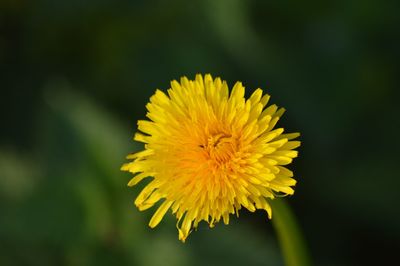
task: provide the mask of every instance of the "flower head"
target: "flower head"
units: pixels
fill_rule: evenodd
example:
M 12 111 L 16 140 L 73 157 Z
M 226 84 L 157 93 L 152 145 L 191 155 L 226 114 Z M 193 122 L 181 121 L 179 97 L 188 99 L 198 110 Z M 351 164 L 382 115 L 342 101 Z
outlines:
M 291 140 L 299 136 L 299 133 L 283 134 L 284 128 L 273 129 L 285 110 L 274 105 L 267 106 L 270 95 L 264 95 L 261 89 L 256 89 L 247 101 L 244 97 L 245 90 L 241 83 L 237 81 L 230 94 L 227 83 L 219 78 L 214 79 L 209 75 L 197 75 L 195 80 L 189 80 L 185 77 L 181 78 L 180 82 L 172 81 L 167 93 L 157 90 L 146 106 L 148 111 L 147 116 L 150 120 L 139 120 L 138 127 L 140 133 L 136 133 L 134 140 L 145 143 L 144 150 L 127 156 L 132 161 L 123 165 L 122 170 L 131 172 L 135 175 L 127 185 L 134 186 L 145 178 L 150 177 L 150 181 L 136 198 L 135 204 L 141 211 L 150 208 L 158 202 L 162 202 L 150 220 L 149 226 L 153 228 L 158 225 L 167 211 L 171 210 L 178 220 L 177 225 L 180 240 L 185 241 L 192 229 L 197 227 L 200 221 L 206 221 L 211 227 L 222 219 L 225 224 L 229 224 L 229 215 L 237 213 L 243 207 L 253 212 L 257 209 L 266 210 L 270 219 L 272 214 L 268 199 L 274 199 L 277 194 L 291 195 L 295 192 L 292 187 L 296 184 L 292 172 L 285 167 L 298 155 L 296 149 L 301 142 Z

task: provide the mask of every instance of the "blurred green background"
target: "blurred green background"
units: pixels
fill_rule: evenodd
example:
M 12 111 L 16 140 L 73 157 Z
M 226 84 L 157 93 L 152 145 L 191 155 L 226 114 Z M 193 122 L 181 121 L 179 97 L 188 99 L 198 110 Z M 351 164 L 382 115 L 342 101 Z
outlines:
M 289 131 L 301 131 L 303 143 L 299 157 L 292 166 L 299 180 L 294 197 L 288 199 L 304 232 L 315 265 L 381 265 L 397 258 L 400 239 L 399 146 L 398 135 L 400 128 L 399 109 L 400 1 L 252 1 L 228 0 L 186 1 L 36 0 L 0 0 L 0 122 L 0 265 L 282 265 L 283 261 L 271 223 L 262 211 L 252 214 L 242 211 L 239 219 L 234 218 L 229 226 L 218 224 L 212 231 L 204 224 L 183 244 L 178 241 L 174 218 L 170 215 L 153 231 L 146 226 L 155 209 L 140 213 L 132 203 L 140 188 L 129 189 L 126 185 L 131 176 L 118 170 L 126 154 L 140 149 L 132 140 L 137 120 L 145 117 L 145 103 L 156 88 L 167 89 L 170 81 L 184 75 L 193 78 L 196 73 L 209 73 L 226 79 L 230 85 L 240 79 L 250 92 L 260 86 L 272 95 L 272 102 L 288 109 L 280 123 Z

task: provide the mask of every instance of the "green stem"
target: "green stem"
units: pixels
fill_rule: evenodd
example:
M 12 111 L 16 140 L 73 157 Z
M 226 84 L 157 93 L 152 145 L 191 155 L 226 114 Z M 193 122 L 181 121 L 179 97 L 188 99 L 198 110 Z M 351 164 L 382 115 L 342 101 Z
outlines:
M 272 220 L 273 225 L 276 232 L 280 247 L 282 251 L 285 263 L 285 265 L 290 266 L 306 266 L 311 265 L 311 263 L 306 244 L 300 229 L 296 221 L 296 219 L 289 206 L 285 200 L 280 198 L 281 199 L 272 200 L 270 203 L 272 207 L 272 211 L 273 215 Z

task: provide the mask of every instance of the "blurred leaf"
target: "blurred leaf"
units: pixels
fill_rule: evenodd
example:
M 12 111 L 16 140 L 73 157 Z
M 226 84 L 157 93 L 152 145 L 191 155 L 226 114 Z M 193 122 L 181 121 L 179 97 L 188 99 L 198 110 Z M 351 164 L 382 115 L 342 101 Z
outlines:
M 0 166 L 2 178 L 0 178 L 0 198 L 2 198 L 2 201 L 9 201 L 9 202 L 22 200 L 27 197 L 35 190 L 40 177 L 40 171 L 39 166 L 35 163 L 33 159 L 29 157 L 24 154 L 18 153 L 13 150 L 0 150 Z

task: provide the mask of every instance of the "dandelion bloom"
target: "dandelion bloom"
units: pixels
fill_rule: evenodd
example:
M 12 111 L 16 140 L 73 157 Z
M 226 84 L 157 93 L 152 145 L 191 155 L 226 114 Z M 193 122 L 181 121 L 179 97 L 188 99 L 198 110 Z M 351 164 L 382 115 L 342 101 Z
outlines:
M 158 89 L 146 106 L 148 120 L 138 120 L 138 128 L 140 132 L 135 134 L 134 140 L 145 143 L 144 150 L 127 156 L 132 161 L 123 165 L 122 170 L 131 172 L 135 175 L 127 185 L 134 186 L 148 176 L 152 179 L 136 198 L 135 204 L 141 211 L 150 208 L 158 202 L 162 201 L 149 223 L 150 228 L 156 227 L 169 209 L 176 216 L 179 239 L 184 242 L 192 229 L 197 227 L 200 221 L 205 220 L 211 227 L 222 218 L 225 224 L 229 224 L 229 214 L 237 214 L 242 206 L 252 212 L 258 209 L 265 210 L 271 220 L 271 208 L 268 202 L 279 194 L 290 195 L 294 193 L 292 186 L 296 184 L 291 171 L 285 167 L 298 155 L 294 149 L 301 145 L 299 141 L 293 141 L 300 133 L 283 134 L 284 128 L 273 129 L 285 110 L 274 105 L 266 107 L 270 96 L 264 95 L 261 89 L 256 89 L 247 101 L 244 97 L 245 89 L 240 81 L 234 85 L 230 94 L 227 83 L 219 78 L 214 79 L 209 75 L 198 75 L 192 81 L 183 76 L 179 82 L 173 80 L 166 94 Z

